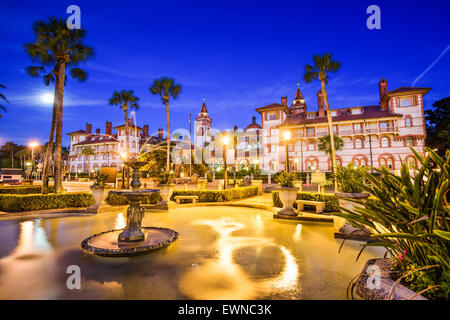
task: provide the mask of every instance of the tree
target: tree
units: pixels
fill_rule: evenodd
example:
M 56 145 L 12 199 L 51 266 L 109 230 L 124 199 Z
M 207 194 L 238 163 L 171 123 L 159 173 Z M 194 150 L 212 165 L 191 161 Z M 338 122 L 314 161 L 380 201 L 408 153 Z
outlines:
M 90 163 L 90 157 L 93 155 L 95 155 L 95 152 L 93 148 L 88 146 L 83 148 L 81 154 L 88 158 L 88 173 L 89 179 L 91 174 Z
M 446 151 L 450 149 L 450 97 L 446 97 L 434 102 L 433 105 L 433 109 L 427 110 L 425 111 L 426 127 L 427 136 L 426 139 L 426 145 L 432 149 L 437 149 L 436 151 L 440 156 L 445 157 Z
M 331 72 L 335 72 L 340 69 L 341 63 L 332 59 L 332 54 L 328 53 L 321 56 L 319 55 L 313 55 L 314 66 L 308 65 L 305 66 L 304 78 L 305 82 L 309 83 L 313 80 L 319 79 L 321 83 L 322 91 L 326 108 L 327 114 L 327 118 L 329 133 L 332 141 L 335 141 L 332 123 L 332 119 L 328 101 L 327 93 L 325 85 L 327 84 L 327 73 Z M 331 143 L 331 152 L 332 164 L 333 172 L 336 172 L 336 164 L 335 145 Z M 336 179 L 334 182 L 335 192 L 338 192 L 338 187 Z
M 119 105 L 121 109 L 122 109 L 124 113 L 126 141 L 126 148 L 125 161 L 129 160 L 128 159 L 129 153 L 129 136 L 130 134 L 128 124 L 128 109 L 133 109 L 138 110 L 139 106 L 138 102 L 140 98 L 134 95 L 134 92 L 131 90 L 128 91 L 124 90 L 121 91 L 115 91 L 109 101 L 109 105 Z M 129 186 L 125 186 L 126 188 Z
M 79 64 L 85 62 L 90 58 L 94 56 L 94 50 L 90 47 L 82 43 L 87 32 L 82 29 L 74 29 L 70 30 L 66 27 L 66 23 L 65 19 L 50 17 L 48 21 L 38 21 L 33 24 L 33 30 L 35 37 L 35 42 L 25 44 L 25 51 L 38 66 L 31 66 L 26 69 L 28 74 L 34 77 L 42 77 L 45 85 L 55 82 L 55 88 L 52 119 L 49 140 L 49 145 L 45 159 L 43 171 L 43 178 L 42 193 L 48 193 L 48 176 L 50 153 L 53 148 L 53 142 L 55 142 L 54 160 L 56 165 L 54 190 L 55 188 L 55 193 L 62 193 L 62 170 L 61 166 L 62 150 L 63 99 L 64 97 L 64 89 L 66 82 L 66 68 L 69 68 L 71 76 L 81 82 L 87 80 L 87 73 L 78 67 Z
M 331 156 L 332 153 L 331 148 L 331 137 L 329 134 L 318 139 L 318 150 L 323 152 Z M 344 141 L 338 136 L 334 136 L 334 147 L 335 151 L 339 151 L 343 149 L 344 143 Z
M 19 150 L 19 146 L 16 144 L 12 142 L 6 142 L 5 144 L 0 147 L 0 150 L 2 157 L 10 157 L 11 161 L 11 168 L 14 168 L 14 157 L 15 153 Z
M 10 103 L 9 102 L 6 97 L 2 94 L 0 92 L 0 100 L 4 100 L 6 103 Z M 5 106 L 1 104 L 0 105 L 0 109 L 4 111 L 5 112 L 7 112 L 7 110 Z M 0 84 L 0 88 L 6 88 L 5 86 Z M 1 119 L 1 114 L 0 117 Z
M 166 108 L 166 119 L 167 123 L 166 144 L 166 170 L 169 171 L 170 169 L 170 124 L 169 101 L 170 97 L 177 98 L 181 90 L 181 86 L 179 84 L 175 84 L 175 80 L 173 78 L 163 77 L 162 78 L 154 80 L 153 84 L 149 89 L 152 94 L 156 95 L 160 95 L 162 101 Z

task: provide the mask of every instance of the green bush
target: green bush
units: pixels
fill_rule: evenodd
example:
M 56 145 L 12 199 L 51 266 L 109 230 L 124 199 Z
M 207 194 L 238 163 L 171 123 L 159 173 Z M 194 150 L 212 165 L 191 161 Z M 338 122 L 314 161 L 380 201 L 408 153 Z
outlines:
M 450 162 L 450 150 L 447 150 L 446 159 L 441 158 L 437 153 L 426 147 L 426 155 L 419 154 L 415 149 L 411 148 L 419 163 L 418 167 L 414 169 L 414 175 L 410 174 L 410 169 L 405 163 L 401 165 L 400 175 L 393 174 L 386 168 L 379 169 L 373 168 L 378 174 L 377 176 L 367 172 L 363 175 L 371 184 L 362 185 L 363 189 L 371 195 L 366 202 L 359 200 L 353 200 L 359 206 L 354 206 L 353 210 L 342 208 L 343 212 L 338 215 L 344 218 L 354 226 L 358 228 L 370 228 L 374 233 L 372 237 L 380 241 L 366 244 L 384 247 L 396 263 L 396 268 L 405 284 L 414 290 L 422 290 L 433 288 L 423 293 L 427 298 L 448 300 L 450 295 L 450 287 L 448 283 L 450 276 L 450 212 L 449 208 Z
M 297 200 L 304 200 L 321 201 L 325 203 L 324 210 L 325 213 L 331 213 L 340 212 L 339 203 L 338 199 L 332 194 L 323 193 L 303 192 L 297 192 Z M 277 207 L 283 207 L 282 203 L 279 197 L 278 191 L 273 191 L 272 193 L 273 205 Z M 307 210 L 315 210 L 314 206 L 306 205 L 303 207 Z M 296 204 L 293 205 L 296 207 Z
M 126 197 L 127 196 L 110 193 L 109 193 L 105 201 L 107 204 L 113 206 L 126 205 L 129 203 Z M 161 201 L 161 197 L 158 191 L 150 194 L 144 194 L 142 195 L 140 200 L 142 204 L 154 204 L 160 201 Z
M 0 194 L 36 194 L 41 193 L 41 186 L 4 186 L 0 187 Z
M 175 201 L 175 197 L 178 196 L 193 195 L 198 196 L 198 202 L 219 202 L 228 201 L 245 198 L 257 195 L 258 191 L 258 187 L 241 187 L 237 188 L 223 190 L 177 190 L 173 191 L 171 198 L 172 201 Z
M 364 187 L 363 186 L 366 180 L 364 177 L 367 172 L 367 167 L 356 167 L 356 169 L 354 165 L 351 161 L 347 166 L 336 166 L 337 171 L 334 176 L 337 180 L 339 187 L 340 191 L 346 193 L 361 193 Z
M 89 207 L 95 203 L 92 193 L 81 192 L 79 193 L 53 194 L 48 194 L 44 195 L 40 194 L 32 194 L 28 195 L 20 194 L 4 194 L 0 195 L 0 210 L 12 212 L 38 210 L 81 207 Z

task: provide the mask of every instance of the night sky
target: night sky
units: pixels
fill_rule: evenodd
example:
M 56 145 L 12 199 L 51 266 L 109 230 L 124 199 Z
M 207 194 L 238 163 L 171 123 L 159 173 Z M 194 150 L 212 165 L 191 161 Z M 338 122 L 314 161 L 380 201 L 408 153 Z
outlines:
M 65 10 L 71 3 L 81 7 L 81 27 L 87 30 L 86 44 L 95 48 L 96 56 L 84 66 L 90 77 L 84 84 L 69 78 L 65 91 L 64 108 L 64 143 L 68 144 L 66 133 L 84 128 L 87 121 L 104 133 L 106 120 L 113 121 L 113 126 L 123 122 L 123 114 L 118 106 L 109 106 L 108 100 L 114 90 L 133 90 L 141 99 L 141 108 L 136 113 L 138 125 L 149 124 L 151 133 L 165 126 L 165 111 L 159 97 L 151 95 L 148 89 L 155 78 L 163 76 L 174 77 L 183 87 L 178 99 L 171 102 L 171 129 L 188 128 L 189 111 L 195 118 L 200 110 L 204 96 L 215 128 L 221 129 L 247 126 L 256 113 L 255 108 L 275 102 L 280 103 L 280 97 L 287 95 L 291 104 L 298 82 L 303 77 L 304 64 L 311 64 L 313 54 L 331 52 L 342 64 L 342 69 L 329 77 L 328 91 L 331 108 L 378 104 L 378 81 L 384 76 L 388 82 L 388 89 L 413 85 L 432 88 L 423 101 L 428 109 L 434 101 L 450 95 L 450 1 L 270 1 L 52 1 L 32 1 L 2 0 L 0 4 L 0 83 L 8 88 L 0 90 L 10 101 L 0 120 L 0 144 L 11 140 L 22 145 L 35 138 L 42 143 L 47 142 L 50 125 L 52 105 L 41 101 L 42 94 L 53 93 L 53 86 L 46 87 L 40 79 L 33 79 L 25 73 L 25 68 L 33 63 L 23 50 L 23 43 L 33 42 L 32 23 L 50 16 L 69 17 Z M 369 30 L 366 26 L 366 7 L 375 3 L 381 7 L 381 30 Z M 311 84 L 301 83 L 300 87 L 310 111 L 317 110 L 317 92 L 321 83 L 316 82 Z

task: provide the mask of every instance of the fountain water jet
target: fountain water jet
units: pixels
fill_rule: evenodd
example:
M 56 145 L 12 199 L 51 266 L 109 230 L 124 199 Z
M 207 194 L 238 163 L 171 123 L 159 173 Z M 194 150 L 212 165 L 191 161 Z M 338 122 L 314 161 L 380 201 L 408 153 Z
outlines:
M 132 190 L 115 190 L 108 192 L 111 194 L 125 196 L 129 202 L 129 206 L 127 212 L 126 227 L 122 230 L 113 230 L 94 235 L 86 239 L 82 242 L 81 247 L 85 250 L 96 255 L 116 257 L 131 256 L 141 254 L 167 246 L 178 238 L 178 232 L 167 228 L 147 227 L 142 227 L 142 221 L 145 211 L 140 205 L 142 197 L 159 191 L 152 189 L 141 190 L 140 175 L 139 169 L 146 163 L 133 159 L 125 163 L 133 169 L 133 178 L 131 184 Z

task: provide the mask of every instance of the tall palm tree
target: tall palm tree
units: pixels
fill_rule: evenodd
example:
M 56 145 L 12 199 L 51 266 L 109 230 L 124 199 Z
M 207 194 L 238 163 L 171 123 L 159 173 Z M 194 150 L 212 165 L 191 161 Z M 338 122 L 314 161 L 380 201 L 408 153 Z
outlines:
M 135 96 L 133 90 L 126 91 L 126 90 L 119 91 L 114 91 L 112 98 L 109 99 L 109 105 L 119 105 L 122 110 L 123 110 L 124 114 L 125 125 L 126 139 L 126 150 L 125 161 L 127 161 L 129 154 L 129 133 L 130 135 L 128 124 L 128 109 L 138 110 L 139 106 L 138 102 L 140 99 L 139 97 Z M 125 186 L 126 188 L 129 186 Z
M 331 137 L 329 134 L 318 139 L 318 150 L 323 152 L 330 156 L 332 156 L 331 143 Z M 334 147 L 335 151 L 339 151 L 343 149 L 344 143 L 344 141 L 338 136 L 334 136 Z
M 0 99 L 5 101 L 6 103 L 10 103 L 9 102 L 5 96 L 4 95 L 0 93 Z M 5 112 L 7 112 L 7 110 L 5 106 L 1 104 L 0 105 L 0 109 L 4 111 Z M 5 86 L 0 84 L 0 88 L 6 88 Z M 1 114 L 0 117 L 1 119 Z
M 52 122 L 49 139 L 49 144 L 44 164 L 42 193 L 48 193 L 48 177 L 50 153 L 53 148 L 53 140 L 55 143 L 54 160 L 56 164 L 54 189 L 56 193 L 62 193 L 62 170 L 61 166 L 63 107 L 64 88 L 66 83 L 66 69 L 69 68 L 71 77 L 84 82 L 87 78 L 87 73 L 78 67 L 79 64 L 85 62 L 90 58 L 94 56 L 94 50 L 90 47 L 82 43 L 87 32 L 82 29 L 73 29 L 71 30 L 67 28 L 65 19 L 50 17 L 48 21 L 38 21 L 33 24 L 33 30 L 35 37 L 35 42 L 25 44 L 25 51 L 38 66 L 31 66 L 27 68 L 28 74 L 34 77 L 43 77 L 44 83 L 47 86 L 54 81 L 55 87 Z
M 90 159 L 92 155 L 95 155 L 95 150 L 91 147 L 87 146 L 89 147 L 84 147 L 82 150 L 81 155 L 84 155 L 88 160 L 88 173 L 89 179 L 91 174 L 90 163 Z
M 326 88 L 325 86 L 327 83 L 327 73 L 333 72 L 333 73 L 340 69 L 341 63 L 335 60 L 332 60 L 332 54 L 328 53 L 323 55 L 314 55 L 313 57 L 314 65 L 305 65 L 304 77 L 305 82 L 309 83 L 313 80 L 319 79 L 321 83 L 323 95 L 327 113 L 328 127 L 329 129 L 330 141 L 335 141 L 332 123 L 332 118 L 329 106 Z M 332 164 L 333 172 L 336 172 L 336 165 L 335 144 L 331 142 L 331 146 Z M 335 192 L 338 192 L 338 187 L 336 179 L 334 182 Z
M 156 95 L 160 95 L 162 101 L 166 108 L 166 118 L 167 124 L 166 143 L 167 145 L 166 150 L 166 157 L 167 155 L 166 164 L 166 170 L 169 171 L 170 169 L 170 124 L 169 101 L 170 97 L 177 98 L 181 90 L 181 86 L 179 84 L 175 84 L 175 79 L 167 77 L 162 77 L 159 79 L 155 79 L 152 86 L 149 89 L 152 94 Z

